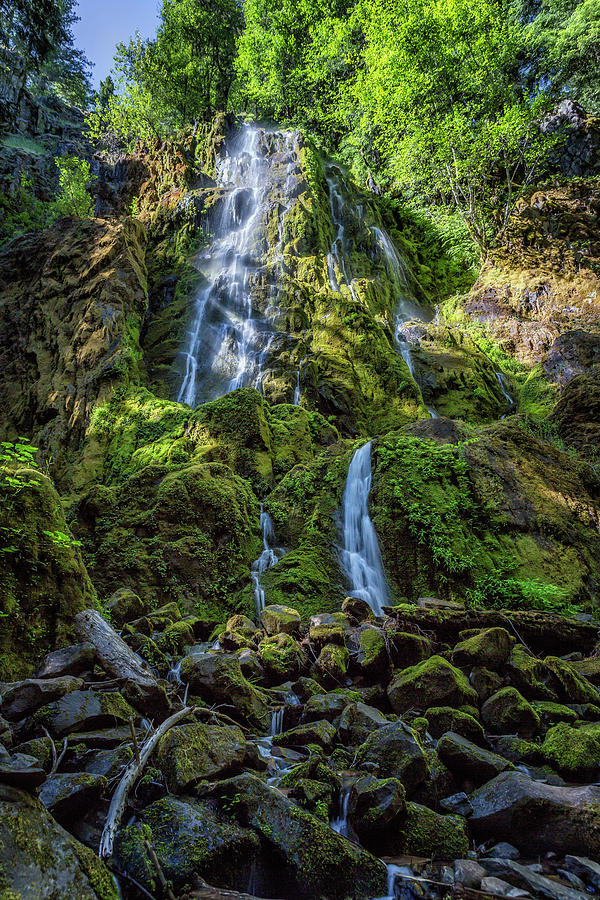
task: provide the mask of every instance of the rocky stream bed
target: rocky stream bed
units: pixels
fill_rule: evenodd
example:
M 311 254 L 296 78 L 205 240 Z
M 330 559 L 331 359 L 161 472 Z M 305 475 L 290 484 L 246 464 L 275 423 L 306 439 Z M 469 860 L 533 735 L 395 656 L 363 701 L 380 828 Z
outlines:
M 120 590 L 109 603 L 112 628 L 94 609 L 79 613 L 74 624 L 81 642 L 49 653 L 32 679 L 0 684 L 0 898 L 78 898 L 282 898 L 546 898 L 584 900 L 600 891 L 600 657 L 595 656 L 597 625 L 535 612 L 482 612 L 432 598 L 388 608 L 377 619 L 364 601 L 348 597 L 339 613 L 314 616 L 307 623 L 290 607 L 266 606 L 257 623 L 242 615 L 232 616 L 223 632 L 202 617 L 182 616 L 173 603 L 151 612 L 131 590 Z

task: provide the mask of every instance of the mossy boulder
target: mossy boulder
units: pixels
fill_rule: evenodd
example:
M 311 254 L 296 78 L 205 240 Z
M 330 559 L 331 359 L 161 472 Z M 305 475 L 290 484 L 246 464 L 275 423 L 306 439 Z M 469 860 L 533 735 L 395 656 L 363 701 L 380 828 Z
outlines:
M 347 704 L 342 713 L 339 724 L 338 731 L 342 743 L 351 746 L 357 746 L 365 742 L 372 732 L 385 725 L 389 724 L 389 720 L 378 709 L 361 702 Z
M 543 725 L 554 725 L 561 722 L 565 722 L 571 724 L 576 723 L 579 717 L 576 711 L 565 705 L 549 701 L 533 701 L 532 705 L 539 716 Z
M 118 900 L 119 894 L 110 871 L 96 855 L 64 830 L 46 810 L 39 800 L 20 790 L 0 784 L 0 895 L 7 900 L 17 900 L 29 896 L 34 888 L 59 890 L 61 900 Z M 42 892 L 36 896 L 47 896 Z
M 432 654 L 432 649 L 431 642 L 426 636 L 410 632 L 401 631 L 396 628 L 392 628 L 387 630 L 386 636 L 389 643 L 390 650 L 393 663 L 399 667 L 416 665 L 421 662 L 429 658 Z
M 303 715 L 303 722 L 309 722 L 324 719 L 333 723 L 339 725 L 340 718 L 344 710 L 349 704 L 357 702 L 361 700 L 361 696 L 357 691 L 343 690 L 339 690 L 321 694 L 314 694 L 308 698 L 305 704 Z
M 424 714 L 427 721 L 427 728 L 432 737 L 439 739 L 445 732 L 452 731 L 475 743 L 482 744 L 485 740 L 484 732 L 480 723 L 472 716 L 460 710 L 449 707 L 430 707 Z
M 361 627 L 357 636 L 357 649 L 355 660 L 358 670 L 368 678 L 377 679 L 384 677 L 390 668 L 390 662 L 388 648 L 385 635 L 381 629 L 366 624 Z
M 356 755 L 356 761 L 358 766 L 371 771 L 381 777 L 391 777 L 398 778 L 404 786 L 408 796 L 427 778 L 428 771 L 426 759 L 422 748 L 413 730 L 400 720 L 381 727 L 374 731 L 359 748 Z
M 184 792 L 203 779 L 211 779 L 219 776 L 236 773 L 241 768 L 246 752 L 246 741 L 240 728 L 228 725 L 213 725 L 196 722 L 171 728 L 161 739 L 158 745 L 155 758 L 155 764 L 162 772 L 170 791 L 177 793 Z
M 348 649 L 344 646 L 336 644 L 326 644 L 321 650 L 317 662 L 317 667 L 324 684 L 334 685 L 335 684 L 344 684 L 346 679 L 350 656 Z
M 344 644 L 344 630 L 342 622 L 335 616 L 330 613 L 311 617 L 309 628 L 309 641 L 318 649 L 327 644 Z
M 384 894 L 386 883 L 386 868 L 380 861 L 366 851 L 332 831 L 328 826 L 295 805 L 275 789 L 264 784 L 255 776 L 246 774 L 219 784 L 214 792 L 222 804 L 231 802 L 234 815 L 255 830 L 268 847 L 284 861 L 286 874 L 297 880 L 297 893 L 308 893 L 313 896 L 325 896 L 338 900 L 349 896 L 362 900 Z
M 109 728 L 128 723 L 132 719 L 138 718 L 137 714 L 119 692 L 103 692 L 88 690 L 78 690 L 66 694 L 58 700 L 39 709 L 27 722 L 26 731 L 33 736 L 40 736 L 46 728 L 54 738 L 60 738 L 74 732 L 92 731 L 96 729 Z
M 541 699 L 554 701 L 558 699 L 555 687 L 555 680 L 552 672 L 546 664 L 530 653 L 522 646 L 518 645 L 513 648 L 506 668 L 512 684 L 528 699 Z
M 278 746 L 287 747 L 292 747 L 298 745 L 304 746 L 310 744 L 319 746 L 327 750 L 331 748 L 336 736 L 336 730 L 334 726 L 326 720 L 321 720 L 305 724 L 301 724 L 293 728 L 287 730 L 276 737 L 275 741 Z
M 544 659 L 544 663 L 552 673 L 559 699 L 569 703 L 583 704 L 588 703 L 598 703 L 598 691 L 585 677 L 581 675 L 567 662 L 557 657 L 549 656 Z
M 516 733 L 524 737 L 530 737 L 540 729 L 540 720 L 539 716 L 529 702 L 513 687 L 505 687 L 495 693 L 482 705 L 481 714 L 483 722 L 490 731 L 496 734 Z
M 195 637 L 193 625 L 190 621 L 180 620 L 167 626 L 157 643 L 160 650 L 171 655 L 178 655 L 182 653 L 185 647 L 193 645 L 195 641 Z
M 470 637 L 456 645 L 453 651 L 452 658 L 454 665 L 464 669 L 471 668 L 475 666 L 483 666 L 492 670 L 496 670 L 505 664 L 508 658 L 514 641 L 506 630 L 502 628 L 490 628 Z
M 235 654 L 220 652 L 206 652 L 185 656 L 181 665 L 180 675 L 183 681 L 189 684 L 191 692 L 199 695 L 210 703 L 219 703 L 233 716 L 266 729 L 270 717 L 268 705 L 263 694 L 251 685 L 242 674 L 239 661 Z
M 408 802 L 406 806 L 406 816 L 397 831 L 387 836 L 386 843 L 388 852 L 450 860 L 465 857 L 469 849 L 469 839 L 465 820 L 459 815 L 441 815 L 430 809 L 414 802 Z
M 282 633 L 293 635 L 298 633 L 301 622 L 300 614 L 293 608 L 280 605 L 271 605 L 262 609 L 260 613 L 260 618 L 261 624 L 268 636 L 270 636 Z
M 370 775 L 363 775 L 352 784 L 350 803 L 351 808 L 350 819 L 352 826 L 361 840 L 369 845 L 382 832 L 393 827 L 392 823 L 406 812 L 405 789 L 399 779 L 395 778 L 379 779 Z
M 106 607 L 113 621 L 117 624 L 121 625 L 139 618 L 149 611 L 149 606 L 139 597 L 137 593 L 130 588 L 124 587 L 114 592 L 107 602 Z
M 133 877 L 149 891 L 154 890 L 156 882 L 156 867 L 148 853 L 146 841 L 152 846 L 165 876 L 178 892 L 193 885 L 196 875 L 231 889 L 244 889 L 247 884 L 253 860 L 260 854 L 259 838 L 252 831 L 241 827 L 226 817 L 217 815 L 207 804 L 190 798 L 182 799 L 170 796 L 152 803 L 142 811 L 135 821 L 118 832 L 115 844 L 115 858 L 120 869 Z
M 279 632 L 262 640 L 258 647 L 259 660 L 269 674 L 280 681 L 290 680 L 298 676 L 306 666 L 307 660 L 303 647 L 290 635 L 284 632 Z
M 479 786 L 512 766 L 507 760 L 497 754 L 483 749 L 460 735 L 448 731 L 440 739 L 437 746 L 437 752 L 441 760 L 459 780 L 463 779 L 469 782 L 469 787 Z
M 387 694 L 391 705 L 395 712 L 400 713 L 410 709 L 424 710 L 432 706 L 448 705 L 452 706 L 477 705 L 478 700 L 476 692 L 469 684 L 463 673 L 442 657 L 436 655 L 416 665 L 397 672 L 388 688 Z
M 542 747 L 542 751 L 549 762 L 557 772 L 567 779 L 575 781 L 588 781 L 597 780 L 600 773 L 600 734 L 594 735 L 573 727 L 563 722 L 550 728 L 546 734 Z
M 480 666 L 476 666 L 471 671 L 469 675 L 469 682 L 476 690 L 481 702 L 486 700 L 502 686 L 503 680 L 499 674 L 490 670 Z

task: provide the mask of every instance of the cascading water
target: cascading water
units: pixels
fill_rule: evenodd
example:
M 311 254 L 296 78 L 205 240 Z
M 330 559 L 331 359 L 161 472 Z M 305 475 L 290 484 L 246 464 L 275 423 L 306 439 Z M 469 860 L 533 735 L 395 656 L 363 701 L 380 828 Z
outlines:
M 500 389 L 507 403 L 507 412 L 500 418 L 505 418 L 508 414 L 514 410 L 517 405 L 515 400 L 509 392 L 506 383 L 506 376 L 501 371 L 496 371 L 495 374 Z
M 300 403 L 301 396 L 300 385 L 300 368 L 298 368 L 297 373 L 295 390 L 294 392 L 293 405 L 298 406 Z
M 277 335 L 278 297 L 284 265 L 283 245 L 285 216 L 293 204 L 294 172 L 297 166 L 298 135 L 290 132 L 270 132 L 247 125 L 241 133 L 227 144 L 227 154 L 217 162 L 218 187 L 225 195 L 220 214 L 211 226 L 215 239 L 198 260 L 198 266 L 208 280 L 196 298 L 191 327 L 181 355 L 184 365 L 177 400 L 191 406 L 245 385 L 253 385 L 260 389 L 269 352 Z M 278 244 L 265 252 L 267 215 L 275 207 L 278 212 Z M 265 308 L 259 310 L 258 274 L 271 285 Z
M 285 553 L 284 549 L 273 546 L 275 535 L 272 520 L 261 504 L 260 520 L 263 542 L 263 551 L 251 567 L 251 574 L 254 587 L 254 597 L 258 616 L 265 605 L 265 592 L 262 585 L 261 576 L 281 559 Z
M 365 600 L 377 615 L 383 615 L 383 608 L 388 598 L 388 588 L 376 533 L 368 511 L 368 499 L 371 486 L 371 441 L 358 448 L 354 455 L 349 468 L 343 499 L 343 538 L 342 563 L 344 571 L 350 583 L 350 594 Z
M 342 788 L 339 799 L 339 807 L 338 816 L 330 822 L 331 829 L 337 833 L 345 837 L 350 837 L 352 833 L 349 822 L 348 814 L 352 788 L 352 784 L 342 786 Z
M 333 223 L 336 228 L 336 234 L 327 258 L 327 264 L 330 289 L 337 293 L 341 292 L 336 273 L 336 266 L 342 274 L 344 282 L 349 289 L 353 299 L 358 300 L 352 282 L 352 276 L 346 260 L 346 247 L 345 230 L 343 218 L 344 200 L 340 192 L 337 181 L 330 172 L 325 176 L 328 185 L 331 214 Z

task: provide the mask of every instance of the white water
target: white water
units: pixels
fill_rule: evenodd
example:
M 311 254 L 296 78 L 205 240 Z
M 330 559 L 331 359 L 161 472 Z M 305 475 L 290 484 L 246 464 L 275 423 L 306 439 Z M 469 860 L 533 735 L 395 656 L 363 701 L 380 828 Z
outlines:
M 356 451 L 349 467 L 343 501 L 343 535 L 342 566 L 351 586 L 349 593 L 366 601 L 377 616 L 383 614 L 383 608 L 388 598 L 388 588 L 376 533 L 368 511 L 368 499 L 371 486 L 371 442 L 367 442 Z
M 298 368 L 297 373 L 296 384 L 294 394 L 293 404 L 297 407 L 300 403 L 301 396 L 300 385 L 300 368 Z
M 352 785 L 347 785 L 342 788 L 339 801 L 340 807 L 339 816 L 330 823 L 331 829 L 337 833 L 345 837 L 350 837 L 351 833 L 348 818 L 349 807 Z
M 343 219 L 344 200 L 338 187 L 337 181 L 329 172 L 326 176 L 329 192 L 331 214 L 333 223 L 336 228 L 336 234 L 327 257 L 327 264 L 330 289 L 336 293 L 340 293 L 340 285 L 336 273 L 336 267 L 343 277 L 344 282 L 350 291 L 352 297 L 356 302 L 357 298 L 352 282 L 352 276 L 346 258 L 346 246 L 345 231 Z
M 506 377 L 503 372 L 496 371 L 495 375 L 502 393 L 507 403 L 507 412 L 500 418 L 505 418 L 507 414 L 515 408 L 516 402 L 509 392 L 506 386 Z
M 281 707 L 272 711 L 272 715 L 271 724 L 271 729 L 270 733 L 272 737 L 274 737 L 281 734 L 283 729 L 283 723 L 284 719 L 285 707 Z
M 218 221 L 212 226 L 215 238 L 209 248 L 199 256 L 198 266 L 206 278 L 206 285 L 198 292 L 189 330 L 181 356 L 183 360 L 182 380 L 176 400 L 190 406 L 245 385 L 253 385 L 260 389 L 271 346 L 277 335 L 278 295 L 284 263 L 283 248 L 284 218 L 292 205 L 293 171 L 297 165 L 297 135 L 291 132 L 273 133 L 246 125 L 239 135 L 227 144 L 227 154 L 217 162 L 218 185 L 226 195 Z M 278 210 L 278 244 L 265 252 L 267 214 L 275 203 Z M 259 272 L 262 279 L 271 282 L 267 306 L 262 311 L 255 308 Z
M 257 560 L 252 564 L 251 573 L 254 589 L 255 602 L 258 616 L 265 605 L 265 591 L 262 585 L 261 576 L 281 559 L 286 551 L 273 545 L 275 538 L 272 520 L 261 504 L 260 520 L 263 542 L 263 550 Z
M 399 876 L 407 876 L 411 881 L 415 880 L 411 870 L 408 866 L 400 866 L 393 864 L 387 864 L 387 893 L 386 897 L 380 898 L 375 898 L 375 900 L 396 900 L 395 888 L 396 882 Z

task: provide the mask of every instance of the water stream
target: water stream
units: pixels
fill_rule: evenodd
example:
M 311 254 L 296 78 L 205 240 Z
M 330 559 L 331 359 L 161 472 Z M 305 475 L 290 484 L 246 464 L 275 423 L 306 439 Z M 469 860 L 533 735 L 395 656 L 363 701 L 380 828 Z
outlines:
M 346 259 L 346 242 L 343 216 L 345 202 L 338 185 L 339 181 L 330 171 L 325 175 L 328 186 L 332 220 L 337 232 L 327 257 L 327 264 L 330 289 L 336 293 L 340 293 L 340 286 L 336 272 L 336 267 L 343 277 L 344 282 L 350 291 L 352 297 L 356 302 L 357 298 L 352 282 L 352 275 Z
M 356 451 L 350 464 L 343 499 L 343 533 L 342 566 L 350 584 L 350 595 L 363 599 L 377 615 L 383 615 L 383 607 L 388 599 L 388 589 L 380 550 L 376 533 L 368 511 L 368 501 L 371 484 L 371 442 L 367 442 Z
M 181 381 L 176 400 L 193 406 L 244 385 L 253 385 L 260 389 L 271 346 L 277 336 L 278 300 L 284 263 L 283 249 L 285 216 L 293 204 L 293 172 L 297 166 L 298 136 L 292 132 L 271 132 L 249 125 L 227 143 L 226 154 L 217 161 L 217 183 L 221 194 L 220 213 L 211 225 L 214 236 L 212 243 L 198 258 L 197 265 L 207 280 L 196 298 L 190 326 L 180 357 L 182 362 Z M 265 251 L 267 215 L 274 207 L 278 212 L 278 243 Z M 266 301 L 261 298 L 260 281 L 270 283 Z
M 261 504 L 260 521 L 263 543 L 263 549 L 257 560 L 252 564 L 251 575 L 254 587 L 254 597 L 258 617 L 265 604 L 265 591 L 262 585 L 261 576 L 278 562 L 285 554 L 284 548 L 274 546 L 275 536 L 272 520 Z
M 507 403 L 507 410 L 505 414 L 500 417 L 503 419 L 516 408 L 517 404 L 515 398 L 508 392 L 506 376 L 501 371 L 496 371 L 495 374 L 500 389 Z

